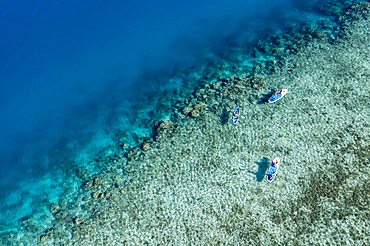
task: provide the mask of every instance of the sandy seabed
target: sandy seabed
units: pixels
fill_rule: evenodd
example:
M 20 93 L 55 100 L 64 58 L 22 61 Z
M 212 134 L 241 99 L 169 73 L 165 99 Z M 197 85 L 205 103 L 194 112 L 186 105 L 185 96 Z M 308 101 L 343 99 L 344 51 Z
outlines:
M 151 245 L 325 245 L 364 245 L 370 243 L 369 204 L 370 188 L 369 173 L 370 151 L 369 125 L 370 51 L 369 46 L 370 22 L 362 19 L 346 30 L 348 36 L 333 45 L 316 39 L 298 52 L 285 59 L 283 65 L 272 75 L 252 79 L 233 77 L 200 89 L 184 110 L 190 114 L 175 123 L 165 122 L 159 127 L 157 138 L 146 151 L 137 150 L 131 152 L 124 170 L 126 183 L 121 193 L 117 191 L 94 207 L 93 217 L 84 224 L 70 242 L 79 245 L 96 245 L 124 243 L 128 245 L 146 244 Z M 240 104 L 243 117 L 236 126 L 222 121 L 225 108 L 232 108 Z M 266 183 L 265 174 L 272 159 L 277 156 L 283 161 L 277 177 L 272 183 Z M 275 104 L 263 103 L 273 89 L 287 88 L 292 92 Z
M 144 144 L 143 148 L 132 150 L 127 156 L 113 155 L 105 171 L 94 177 L 83 186 L 85 191 L 75 203 L 90 216 L 74 218 L 72 229 L 67 231 L 63 221 L 44 235 L 44 245 L 370 245 L 370 182 L 369 177 L 370 155 L 369 104 L 370 72 L 370 21 L 360 18 L 355 21 L 349 18 L 343 25 L 345 37 L 331 44 L 322 39 L 314 39 L 295 53 L 285 58 L 273 74 L 257 74 L 252 77 L 232 77 L 207 84 L 198 90 L 177 113 L 177 120 L 164 122 L 158 127 L 155 141 Z M 273 157 L 279 157 L 282 162 L 276 179 L 271 183 L 266 183 L 266 172 Z M 275 104 L 266 103 L 273 90 L 285 88 L 291 92 Z M 241 108 L 242 117 L 236 125 L 231 124 L 231 112 L 238 104 Z

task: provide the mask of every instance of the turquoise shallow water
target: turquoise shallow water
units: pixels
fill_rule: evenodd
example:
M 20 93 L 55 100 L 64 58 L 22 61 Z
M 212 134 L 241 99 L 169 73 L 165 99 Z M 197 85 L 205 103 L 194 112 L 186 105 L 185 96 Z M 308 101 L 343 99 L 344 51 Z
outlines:
M 138 128 L 150 124 L 150 116 L 137 118 L 132 116 L 136 111 L 138 106 L 147 107 L 152 99 L 161 89 L 181 86 L 182 78 L 176 82 L 170 81 L 173 77 L 179 77 L 188 68 L 202 62 L 208 57 L 217 57 L 229 47 L 242 42 L 253 43 L 259 38 L 285 28 L 285 24 L 292 22 L 281 17 L 286 12 L 298 17 L 297 9 L 305 10 L 305 6 L 299 6 L 293 1 L 268 1 L 264 3 L 256 1 L 236 1 L 224 2 L 204 1 L 172 2 L 164 1 L 132 3 L 118 1 L 109 3 L 97 2 L 92 3 L 82 0 L 71 3 L 57 1 L 52 3 L 27 1 L 18 2 L 4 1 L 1 6 L 0 15 L 4 21 L 0 29 L 3 38 L 0 45 L 4 51 L 1 55 L 0 112 L 0 181 L 2 197 L 16 189 L 18 182 L 41 177 L 65 159 L 76 159 L 75 155 L 88 144 L 92 136 L 102 129 L 110 134 L 120 127 L 124 130 Z M 163 113 L 170 111 L 170 105 L 158 105 Z M 121 126 L 112 127 L 113 123 Z M 271 15 L 270 10 L 277 14 Z
M 355 14 L 367 10 L 361 5 L 342 11 L 347 17 L 323 18 L 292 29 L 292 33 L 279 34 L 259 43 L 256 49 L 244 52 L 238 47 L 231 49 L 223 59 L 211 59 L 173 78 L 167 89 L 140 104 L 131 104 L 129 111 L 125 106 L 131 103 L 126 101 L 108 113 L 105 107 L 91 106 L 101 117 L 89 128 L 81 129 L 91 136 L 64 141 L 53 152 L 69 150 L 74 154 L 63 160 L 41 179 L 28 180 L 20 185 L 21 189 L 7 198 L 3 212 L 2 239 L 5 244 L 50 244 L 85 245 L 102 243 L 112 245 L 123 243 L 128 245 L 149 244 L 244 244 L 249 243 L 258 245 L 267 242 L 296 245 L 319 244 L 346 244 L 367 243 L 368 227 L 367 167 L 368 163 L 367 144 L 368 140 L 367 101 L 368 52 L 365 40 L 369 24 Z M 279 155 L 283 163 L 275 181 L 270 185 L 265 182 L 265 174 L 271 159 Z M 292 92 L 276 104 L 265 103 L 273 91 L 285 87 Z M 244 118 L 236 126 L 230 125 L 230 111 L 240 104 Z M 108 122 L 105 128 L 93 133 L 100 122 Z M 125 116 L 128 112 L 136 115 L 135 120 Z M 351 26 L 352 31 L 347 31 L 346 26 Z M 348 42 L 342 42 L 344 36 Z

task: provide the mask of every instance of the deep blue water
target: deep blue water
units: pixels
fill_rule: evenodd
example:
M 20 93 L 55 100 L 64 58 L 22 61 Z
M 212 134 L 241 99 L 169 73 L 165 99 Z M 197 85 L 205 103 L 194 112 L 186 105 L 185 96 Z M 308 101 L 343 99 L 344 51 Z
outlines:
M 19 181 L 34 177 L 48 172 L 58 158 L 52 150 L 54 145 L 63 143 L 76 136 L 86 128 L 94 124 L 101 115 L 99 108 L 113 108 L 112 101 L 132 100 L 145 89 L 155 91 L 155 80 L 159 77 L 170 77 L 173 72 L 187 67 L 209 56 L 213 56 L 238 43 L 252 43 L 265 36 L 284 29 L 287 24 L 310 10 L 306 1 L 284 0 L 214 0 L 160 1 L 156 0 L 128 1 L 88 1 L 84 0 L 68 1 L 32 1 L 28 0 L 8 1 L 0 2 L 0 49 L 0 164 L 2 192 L 7 193 Z

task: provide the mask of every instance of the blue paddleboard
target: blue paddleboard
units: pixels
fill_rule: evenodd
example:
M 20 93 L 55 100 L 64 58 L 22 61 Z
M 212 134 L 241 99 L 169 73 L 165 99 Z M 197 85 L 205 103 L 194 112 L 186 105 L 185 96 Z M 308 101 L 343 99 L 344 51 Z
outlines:
M 283 90 L 277 91 L 270 97 L 268 101 L 269 103 L 273 103 L 279 100 L 284 97 L 287 93 L 288 93 L 290 92 L 286 89 L 281 89 Z
M 238 122 L 240 115 L 240 108 L 238 105 L 234 111 L 232 118 L 232 123 L 235 124 Z M 239 115 L 235 117 L 234 117 L 236 113 L 237 114 Z
M 277 156 L 272 162 L 270 165 L 270 167 L 267 174 L 267 182 L 269 182 L 269 183 L 273 181 L 276 176 L 280 163 L 280 160 Z

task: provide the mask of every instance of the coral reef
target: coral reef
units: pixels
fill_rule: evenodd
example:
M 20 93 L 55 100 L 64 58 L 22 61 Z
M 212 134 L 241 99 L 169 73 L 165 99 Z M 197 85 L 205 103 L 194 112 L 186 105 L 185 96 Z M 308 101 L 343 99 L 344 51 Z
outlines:
M 152 134 L 132 133 L 122 130 L 116 132 L 115 145 L 104 148 L 93 158 L 72 171 L 74 180 L 65 185 L 65 191 L 58 202 L 40 199 L 36 204 L 44 207 L 48 213 L 41 219 L 51 222 L 44 227 L 36 226 L 34 217 L 24 216 L 21 224 L 24 229 L 24 238 L 12 231 L 4 231 L 0 242 L 5 245 L 20 241 L 24 244 L 69 245 L 267 245 L 370 245 L 369 218 L 370 185 L 368 181 L 370 160 L 369 101 L 370 75 L 368 38 L 370 34 L 369 3 L 359 3 L 347 6 L 336 3 L 320 3 L 315 7 L 333 17 L 293 26 L 290 32 L 274 35 L 258 42 L 256 47 L 247 51 L 234 47 L 220 59 L 209 59 L 204 66 L 191 69 L 180 78 L 185 87 L 178 90 L 168 89 L 154 99 L 159 110 L 138 111 L 152 128 Z M 271 159 L 278 155 L 283 163 L 273 184 L 265 183 L 265 174 Z M 288 87 L 291 93 L 273 105 L 265 103 L 274 90 Z M 230 124 L 231 109 L 240 106 L 243 118 L 236 125 Z M 78 193 L 71 193 L 71 186 L 75 183 Z M 73 200 L 66 194 L 74 194 Z

